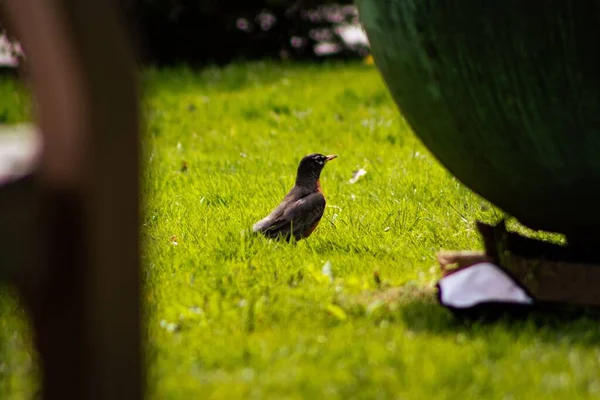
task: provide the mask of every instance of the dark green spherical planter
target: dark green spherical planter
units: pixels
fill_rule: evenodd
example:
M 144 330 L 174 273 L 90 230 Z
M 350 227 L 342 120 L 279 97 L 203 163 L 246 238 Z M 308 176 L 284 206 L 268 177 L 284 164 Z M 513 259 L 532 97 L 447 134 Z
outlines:
M 367 33 L 377 66 L 402 113 L 416 134 L 445 167 L 467 186 L 532 228 L 561 232 L 574 237 L 595 236 L 600 220 L 600 6 L 592 0 L 533 2 L 519 0 L 501 1 L 356 0 L 361 20 Z

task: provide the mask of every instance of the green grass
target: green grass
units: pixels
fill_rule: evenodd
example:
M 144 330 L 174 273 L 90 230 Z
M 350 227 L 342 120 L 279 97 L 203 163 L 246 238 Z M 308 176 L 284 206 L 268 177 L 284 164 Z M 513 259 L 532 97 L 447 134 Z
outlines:
M 448 174 L 417 140 L 396 109 L 374 68 L 360 65 L 284 66 L 259 63 L 195 72 L 182 68 L 144 72 L 146 125 L 143 144 L 145 212 L 143 220 L 143 273 L 149 394 L 152 399 L 210 398 L 215 399 L 425 399 L 533 399 L 600 398 L 600 330 L 592 318 L 538 323 L 532 321 L 464 326 L 434 301 L 431 291 L 439 275 L 434 253 L 442 249 L 481 249 L 474 221 L 493 222 L 503 215 Z M 328 203 L 322 222 L 310 239 L 294 244 L 278 243 L 244 233 L 253 223 L 268 213 L 291 187 L 299 158 L 313 151 L 340 155 L 323 170 L 322 184 Z M 10 296 L 2 303 L 3 329 L 0 339 L 11 344 L 0 348 L 0 398 L 15 398 L 29 393 L 34 374 L 24 318 Z M 20 99 L 0 104 L 0 112 L 8 123 L 26 118 L 24 94 L 9 81 L 0 82 L 0 95 Z M 364 166 L 368 173 L 355 184 L 348 183 L 354 170 Z M 326 262 L 332 263 L 333 280 L 321 272 Z

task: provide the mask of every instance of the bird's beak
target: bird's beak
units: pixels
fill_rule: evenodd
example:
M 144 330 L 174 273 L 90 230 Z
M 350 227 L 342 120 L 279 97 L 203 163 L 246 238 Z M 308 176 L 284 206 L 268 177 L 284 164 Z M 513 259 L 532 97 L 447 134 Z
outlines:
M 338 157 L 336 156 L 338 155 L 328 155 L 327 157 L 326 155 L 326 160 L 327 162 L 332 160 Z

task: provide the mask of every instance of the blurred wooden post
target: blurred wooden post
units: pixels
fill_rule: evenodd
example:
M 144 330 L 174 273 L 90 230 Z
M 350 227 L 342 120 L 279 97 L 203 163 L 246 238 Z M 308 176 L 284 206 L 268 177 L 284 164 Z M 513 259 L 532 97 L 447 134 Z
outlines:
M 43 144 L 40 160 L 33 173 L 0 190 L 0 240 L 7 239 L 2 245 L 3 262 L 0 276 L 16 283 L 31 314 L 43 371 L 43 394 L 45 399 L 142 399 L 143 393 L 140 302 L 138 155 L 139 141 L 138 98 L 134 65 L 115 6 L 111 1 L 53 0 L 3 0 L 0 5 L 10 28 L 22 43 L 27 59 L 26 68 L 33 87 L 38 122 Z

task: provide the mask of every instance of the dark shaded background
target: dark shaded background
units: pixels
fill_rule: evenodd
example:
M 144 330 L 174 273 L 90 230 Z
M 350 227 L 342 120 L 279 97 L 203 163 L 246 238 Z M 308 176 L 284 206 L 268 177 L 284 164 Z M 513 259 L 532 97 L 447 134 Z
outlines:
M 327 59 L 347 59 L 363 57 L 368 54 L 368 46 L 363 43 L 350 43 L 342 39 L 339 31 L 341 27 L 351 25 L 358 26 L 358 16 L 351 0 L 119 0 L 126 22 L 138 53 L 138 57 L 143 63 L 161 66 L 180 64 L 196 65 L 223 64 L 235 61 L 259 59 L 283 59 L 316 61 Z

